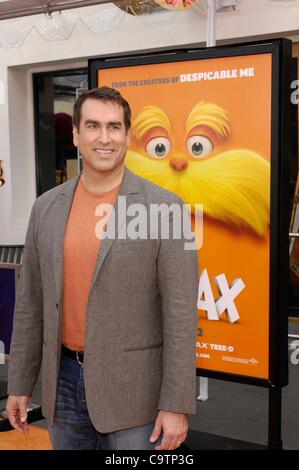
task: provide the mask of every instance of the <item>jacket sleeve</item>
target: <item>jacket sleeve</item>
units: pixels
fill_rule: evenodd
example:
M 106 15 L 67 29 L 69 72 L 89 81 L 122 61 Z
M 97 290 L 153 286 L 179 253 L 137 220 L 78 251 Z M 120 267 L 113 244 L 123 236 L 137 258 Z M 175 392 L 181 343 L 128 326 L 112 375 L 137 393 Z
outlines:
M 163 374 L 159 405 L 159 409 L 190 414 L 196 413 L 196 352 L 195 348 L 196 342 L 197 320 L 198 265 L 196 249 L 186 250 L 186 241 L 190 245 L 190 240 L 186 240 L 184 233 L 177 239 L 171 236 L 167 239 L 161 239 L 160 248 L 157 263 L 159 288 L 162 301 L 163 329 Z M 170 235 L 173 229 L 170 225 Z
M 27 231 L 20 275 L 17 287 L 13 327 L 13 332 L 10 350 L 8 372 L 8 393 L 15 395 L 24 395 L 31 396 L 35 384 L 39 373 L 42 357 L 43 323 L 43 297 L 41 273 L 40 269 L 38 249 L 36 241 L 37 224 L 36 219 L 36 212 L 37 200 L 33 206 L 31 213 Z

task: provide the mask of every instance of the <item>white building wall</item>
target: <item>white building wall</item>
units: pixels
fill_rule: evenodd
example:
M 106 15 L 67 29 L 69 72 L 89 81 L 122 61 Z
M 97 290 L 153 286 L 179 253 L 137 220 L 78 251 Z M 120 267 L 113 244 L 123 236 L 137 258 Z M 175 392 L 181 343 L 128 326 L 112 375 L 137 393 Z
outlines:
M 115 54 L 123 54 L 148 50 L 155 50 L 191 45 L 203 46 L 206 38 L 206 17 L 191 7 L 185 12 L 175 13 L 171 21 L 151 24 L 146 24 L 139 18 L 127 14 L 116 30 L 100 34 L 94 34 L 79 21 L 70 39 L 63 41 L 49 42 L 44 39 L 33 29 L 20 48 L 0 49 L 0 80 L 4 90 L 4 99 L 2 103 L 0 89 L 0 159 L 4 160 L 6 184 L 0 189 L 0 244 L 23 244 L 30 210 L 36 196 L 35 185 L 34 127 L 33 116 L 32 72 L 82 67 L 87 65 L 87 58 Z M 221 43 L 239 42 L 259 38 L 285 36 L 297 38 L 299 28 L 299 0 L 291 2 L 273 2 L 269 0 L 242 0 L 239 10 L 217 14 L 217 41 Z M 71 11 L 76 15 L 98 13 L 105 5 Z M 30 24 L 40 18 L 35 16 L 22 20 Z M 0 22 L 0 27 L 6 22 Z

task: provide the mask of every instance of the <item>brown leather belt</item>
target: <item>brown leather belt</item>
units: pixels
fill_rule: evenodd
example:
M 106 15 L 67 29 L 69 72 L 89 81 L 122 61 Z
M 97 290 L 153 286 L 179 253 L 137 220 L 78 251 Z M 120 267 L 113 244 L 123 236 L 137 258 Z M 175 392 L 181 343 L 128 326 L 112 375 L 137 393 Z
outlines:
M 62 345 L 61 353 L 65 356 L 70 358 L 76 361 L 81 365 L 84 363 L 84 351 L 74 351 Z

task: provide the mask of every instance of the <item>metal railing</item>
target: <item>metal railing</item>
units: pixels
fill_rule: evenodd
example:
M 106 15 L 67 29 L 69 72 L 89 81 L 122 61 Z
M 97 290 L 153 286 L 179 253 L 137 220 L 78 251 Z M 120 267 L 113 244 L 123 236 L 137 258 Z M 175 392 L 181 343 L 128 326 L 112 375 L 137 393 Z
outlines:
M 23 245 L 16 245 L 14 246 L 0 246 L 0 263 L 11 264 L 18 265 L 22 263 L 23 247 L 24 249 Z

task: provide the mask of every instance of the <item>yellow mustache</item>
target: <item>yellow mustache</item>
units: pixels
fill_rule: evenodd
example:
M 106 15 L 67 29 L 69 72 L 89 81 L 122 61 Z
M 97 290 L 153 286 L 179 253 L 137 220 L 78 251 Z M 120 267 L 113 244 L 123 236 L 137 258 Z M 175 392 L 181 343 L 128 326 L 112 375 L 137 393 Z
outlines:
M 235 149 L 219 153 L 208 159 L 199 161 L 188 160 L 188 166 L 183 172 L 178 172 L 172 169 L 167 160 L 156 161 L 132 150 L 128 150 L 125 163 L 130 170 L 160 186 L 177 194 L 184 202 L 193 206 L 191 211 L 194 211 L 194 204 L 203 204 L 204 213 L 210 217 L 229 224 L 239 228 L 248 228 L 261 237 L 266 237 L 270 220 L 270 164 L 257 153 L 244 149 Z

